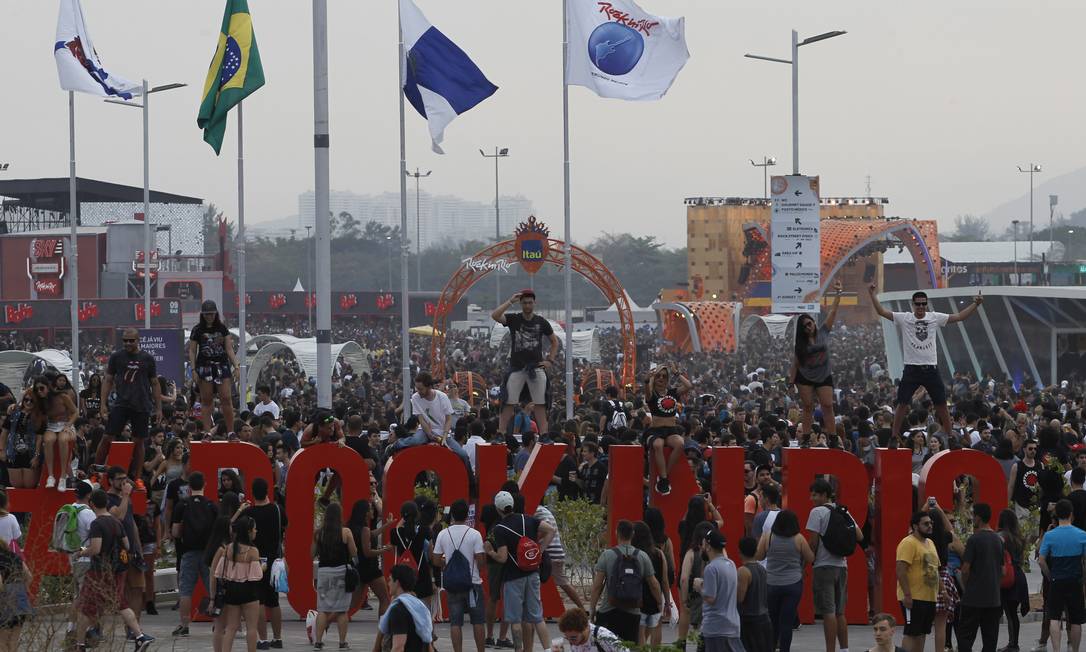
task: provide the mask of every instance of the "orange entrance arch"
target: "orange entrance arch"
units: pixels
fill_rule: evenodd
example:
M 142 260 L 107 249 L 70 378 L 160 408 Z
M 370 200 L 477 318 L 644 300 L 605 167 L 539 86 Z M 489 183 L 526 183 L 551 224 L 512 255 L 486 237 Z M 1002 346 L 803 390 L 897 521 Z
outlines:
M 478 252 L 458 268 L 444 288 L 436 309 L 433 322 L 434 334 L 431 344 L 431 356 L 435 377 L 440 378 L 444 376 L 445 370 L 444 346 L 448 315 L 471 287 L 491 273 L 517 263 L 517 240 L 506 240 L 490 246 Z M 624 386 L 634 384 L 636 373 L 636 338 L 632 312 L 624 290 L 618 280 L 603 263 L 589 252 L 576 246 L 572 246 L 572 270 L 593 284 L 618 311 L 623 345 L 623 357 L 621 379 Z M 548 239 L 544 248 L 542 264 L 564 267 L 565 262 L 563 240 Z

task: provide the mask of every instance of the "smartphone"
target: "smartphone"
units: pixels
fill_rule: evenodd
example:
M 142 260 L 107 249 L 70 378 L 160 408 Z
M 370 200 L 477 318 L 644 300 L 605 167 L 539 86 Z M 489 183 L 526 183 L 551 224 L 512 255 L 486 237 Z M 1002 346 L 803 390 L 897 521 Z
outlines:
M 929 508 L 933 508 L 935 506 L 936 502 L 936 501 L 935 497 L 930 497 L 927 499 L 927 503 Z

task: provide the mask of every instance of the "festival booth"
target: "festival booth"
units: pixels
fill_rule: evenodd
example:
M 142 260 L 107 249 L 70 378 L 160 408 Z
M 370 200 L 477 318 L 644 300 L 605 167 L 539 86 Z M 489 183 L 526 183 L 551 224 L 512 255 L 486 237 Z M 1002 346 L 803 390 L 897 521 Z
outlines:
M 304 375 L 309 378 L 317 368 L 317 344 L 315 338 L 299 338 L 284 334 L 253 336 L 253 343 L 257 348 L 257 352 L 248 360 L 248 383 L 250 387 L 255 387 L 261 372 L 276 355 L 289 351 L 295 358 Z M 352 340 L 347 342 L 331 345 L 331 360 L 337 360 L 341 357 L 350 364 L 356 374 L 369 373 L 368 351 Z
M 47 349 L 34 352 L 15 350 L 0 351 L 0 382 L 16 391 L 20 388 L 24 387 L 29 376 L 37 375 L 51 368 L 63 373 L 71 380 L 73 367 L 69 352 L 53 349 Z
M 657 316 L 657 333 L 662 344 L 674 351 L 683 353 L 710 351 L 720 351 L 734 353 L 737 349 L 737 338 L 740 316 L 743 304 L 735 302 L 711 301 L 691 301 L 693 302 L 657 303 L 652 306 Z

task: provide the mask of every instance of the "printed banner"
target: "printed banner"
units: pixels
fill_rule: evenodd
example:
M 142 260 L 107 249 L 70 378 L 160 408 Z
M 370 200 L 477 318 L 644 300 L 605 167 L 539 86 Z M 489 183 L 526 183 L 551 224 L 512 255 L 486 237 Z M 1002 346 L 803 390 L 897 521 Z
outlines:
M 175 383 L 179 388 L 184 386 L 184 351 L 186 343 L 183 330 L 179 328 L 160 328 L 144 329 L 139 329 L 140 348 L 150 354 L 155 360 L 158 374 Z
M 819 177 L 791 176 L 773 176 L 772 185 L 771 251 L 772 255 L 771 308 L 774 313 L 817 313 L 820 308 L 816 295 L 820 285 L 820 216 Z

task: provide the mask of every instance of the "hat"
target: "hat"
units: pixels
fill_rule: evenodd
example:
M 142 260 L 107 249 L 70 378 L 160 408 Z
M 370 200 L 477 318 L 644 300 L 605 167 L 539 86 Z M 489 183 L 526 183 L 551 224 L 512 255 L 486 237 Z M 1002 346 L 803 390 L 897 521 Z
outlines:
M 201 305 L 201 312 L 217 312 L 217 307 L 214 301 L 209 299 L 204 301 Z
M 514 503 L 513 495 L 506 491 L 499 491 L 494 498 L 494 505 L 501 514 L 509 510 L 513 509 Z
M 518 293 L 521 299 L 528 297 L 535 299 L 536 295 L 533 289 L 527 288 L 519 291 Z
M 702 453 L 701 449 L 697 442 L 692 440 L 688 440 L 684 445 L 684 452 L 695 452 L 700 456 Z
M 75 488 L 75 494 L 77 498 L 85 498 L 91 494 L 94 490 L 94 486 L 90 483 L 86 481 L 77 481 Z
M 717 550 L 722 550 L 726 544 L 726 538 L 718 529 L 711 529 L 706 533 L 705 542 L 711 547 Z

